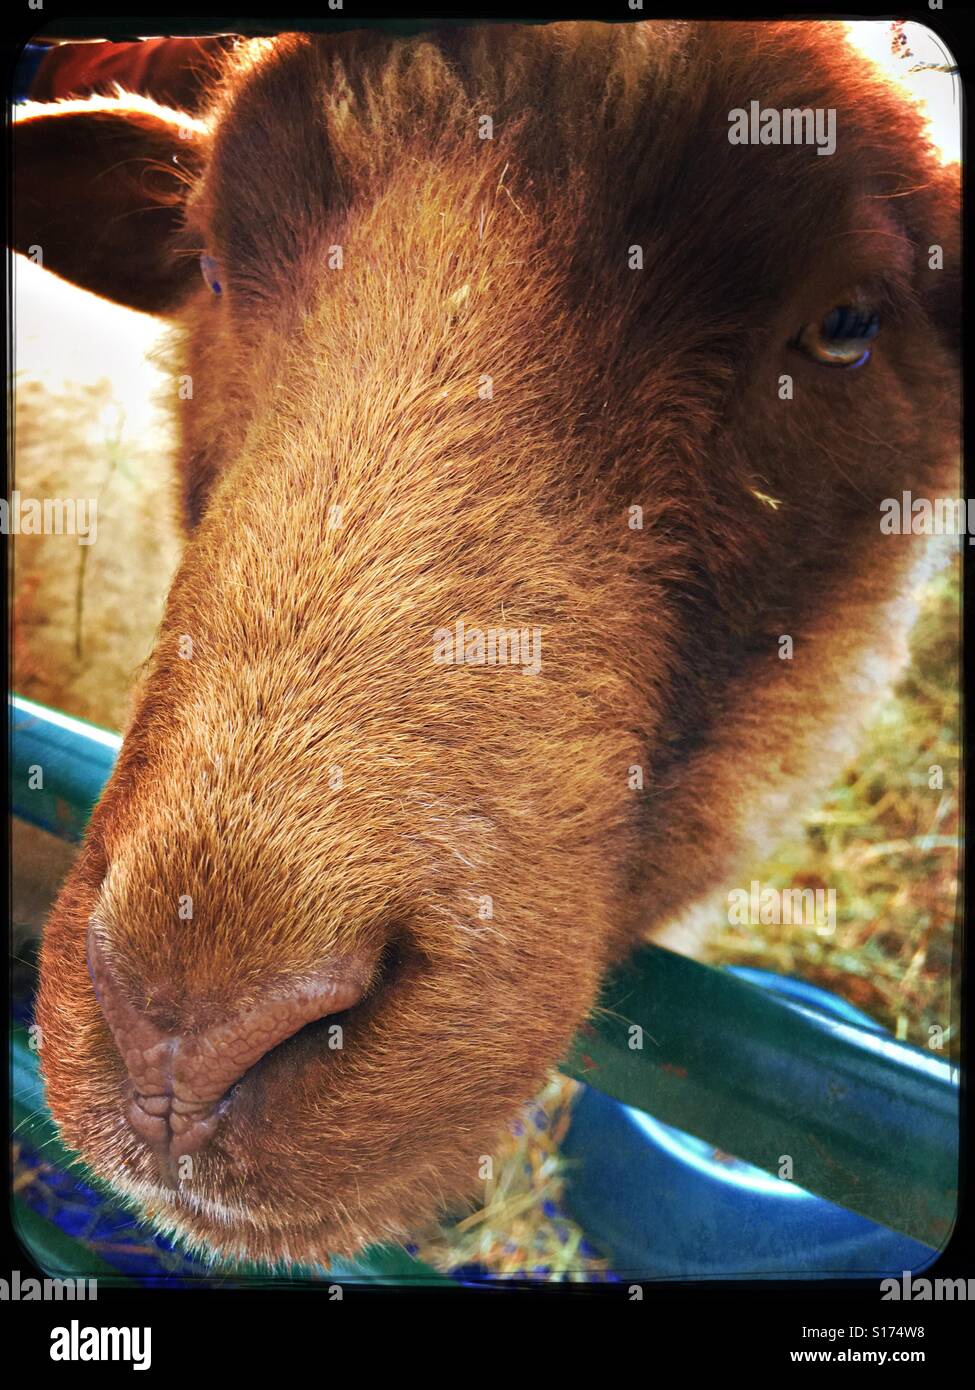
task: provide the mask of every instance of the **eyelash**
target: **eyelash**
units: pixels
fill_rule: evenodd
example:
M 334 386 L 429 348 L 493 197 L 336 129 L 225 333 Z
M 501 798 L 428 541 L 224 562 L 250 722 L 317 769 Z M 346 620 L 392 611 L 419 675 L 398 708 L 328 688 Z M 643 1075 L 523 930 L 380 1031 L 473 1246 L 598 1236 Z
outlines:
M 881 315 L 876 306 L 861 291 L 856 290 L 848 298 L 834 306 L 822 319 L 804 324 L 790 345 L 819 365 L 850 370 L 865 365 L 872 355 L 872 343 L 880 332 Z

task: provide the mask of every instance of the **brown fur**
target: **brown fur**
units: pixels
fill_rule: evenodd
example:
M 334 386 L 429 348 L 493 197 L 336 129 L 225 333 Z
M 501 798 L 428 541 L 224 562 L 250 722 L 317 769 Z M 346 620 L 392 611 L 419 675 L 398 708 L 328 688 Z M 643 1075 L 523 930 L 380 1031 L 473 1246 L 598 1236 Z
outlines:
M 49 1103 L 65 1137 L 99 1173 L 181 1235 L 221 1254 L 306 1262 L 409 1232 L 477 1185 L 479 1158 L 561 1055 L 593 1002 L 604 970 L 649 931 L 664 932 L 778 832 L 840 759 L 899 658 L 920 541 L 879 533 L 883 497 L 950 490 L 956 441 L 952 309 L 957 260 L 954 176 L 939 169 L 912 113 L 844 47 L 835 25 L 493 27 L 403 43 L 361 34 L 245 47 L 218 84 L 175 261 L 204 248 L 221 261 L 227 288 L 219 301 L 202 285 L 180 307 L 172 360 L 195 384 L 180 410 L 188 542 L 115 775 L 45 931 L 39 1011 Z M 128 999 L 177 1033 L 215 1026 L 335 958 L 375 958 L 371 995 L 345 1017 L 345 1048 L 331 1053 L 314 1024 L 250 1069 L 178 1197 L 160 1188 L 152 1155 L 122 1119 L 126 1077 L 85 970 L 85 937 L 94 915 Z M 816 366 L 787 345 L 859 283 L 884 302 L 884 326 L 870 365 L 852 373 Z M 838 151 L 729 145 L 727 112 L 756 98 L 766 107 L 837 107 Z M 433 631 L 462 619 L 469 625 L 542 627 L 542 671 L 433 664 Z M 927 246 L 945 245 L 946 270 L 928 270 Z M 795 377 L 795 401 L 778 400 L 779 375 Z M 494 117 L 495 140 L 477 139 L 479 114 Z M 627 268 L 631 244 L 644 246 L 645 270 Z M 794 637 L 795 659 L 779 660 L 779 635 Z M 644 767 L 645 792 L 627 786 L 632 765 Z M 344 247 L 344 269 L 325 267 L 334 244 Z M 193 895 L 193 920 L 177 916 L 181 894 Z M 632 505 L 644 507 L 643 530 L 626 525 Z

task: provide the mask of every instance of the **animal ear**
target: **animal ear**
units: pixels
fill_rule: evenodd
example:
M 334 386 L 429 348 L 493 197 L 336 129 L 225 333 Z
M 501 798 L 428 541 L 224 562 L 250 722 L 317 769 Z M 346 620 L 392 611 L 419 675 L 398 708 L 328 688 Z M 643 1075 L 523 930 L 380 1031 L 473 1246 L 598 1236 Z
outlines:
M 13 128 L 13 247 L 79 286 L 124 305 L 152 313 L 166 313 L 176 307 L 199 275 L 197 260 L 179 245 L 186 194 L 206 155 L 206 127 L 198 119 L 134 95 L 44 104 L 27 103 L 19 108 Z

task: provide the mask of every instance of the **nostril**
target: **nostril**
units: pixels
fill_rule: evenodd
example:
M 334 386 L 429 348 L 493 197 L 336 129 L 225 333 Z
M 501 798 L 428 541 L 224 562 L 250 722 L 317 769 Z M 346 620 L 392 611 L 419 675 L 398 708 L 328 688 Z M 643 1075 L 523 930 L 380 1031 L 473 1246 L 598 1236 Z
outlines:
M 346 962 L 340 971 L 336 966 L 319 978 L 304 979 L 239 1012 L 225 1023 L 202 1033 L 181 1038 L 173 1060 L 173 1078 L 180 1096 L 191 1105 L 216 1101 L 248 1070 L 266 1054 L 311 1022 L 350 1008 L 362 998 L 369 980 Z
M 161 1028 L 145 1011 L 136 1007 L 120 984 L 108 958 L 98 925 L 89 926 L 87 949 L 89 971 L 99 1005 L 133 1086 L 125 1110 L 131 1128 L 155 1150 L 165 1177 L 171 1177 L 172 1164 L 180 1157 L 197 1152 L 212 1139 L 229 1104 L 226 1093 L 257 1061 L 308 1024 L 352 1007 L 362 999 L 370 984 L 372 968 L 356 958 L 340 958 L 316 972 L 270 991 L 264 999 L 230 1012 L 222 1023 L 200 1030 L 172 1031 Z M 191 1018 L 191 1003 L 186 1003 L 186 1017 Z

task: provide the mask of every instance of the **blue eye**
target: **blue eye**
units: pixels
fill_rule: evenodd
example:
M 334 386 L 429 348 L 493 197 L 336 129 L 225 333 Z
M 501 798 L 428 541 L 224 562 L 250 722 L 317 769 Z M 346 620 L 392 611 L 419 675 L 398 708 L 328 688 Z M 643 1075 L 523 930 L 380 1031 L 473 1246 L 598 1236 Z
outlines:
M 200 266 L 204 281 L 215 295 L 221 295 L 223 291 L 222 274 L 219 262 L 214 258 L 204 253 L 200 258 Z
M 854 368 L 864 365 L 871 356 L 871 344 L 880 331 L 881 319 L 879 312 L 857 296 L 850 302 L 837 305 L 819 322 L 805 325 L 795 340 L 795 346 L 813 360 L 827 366 Z

